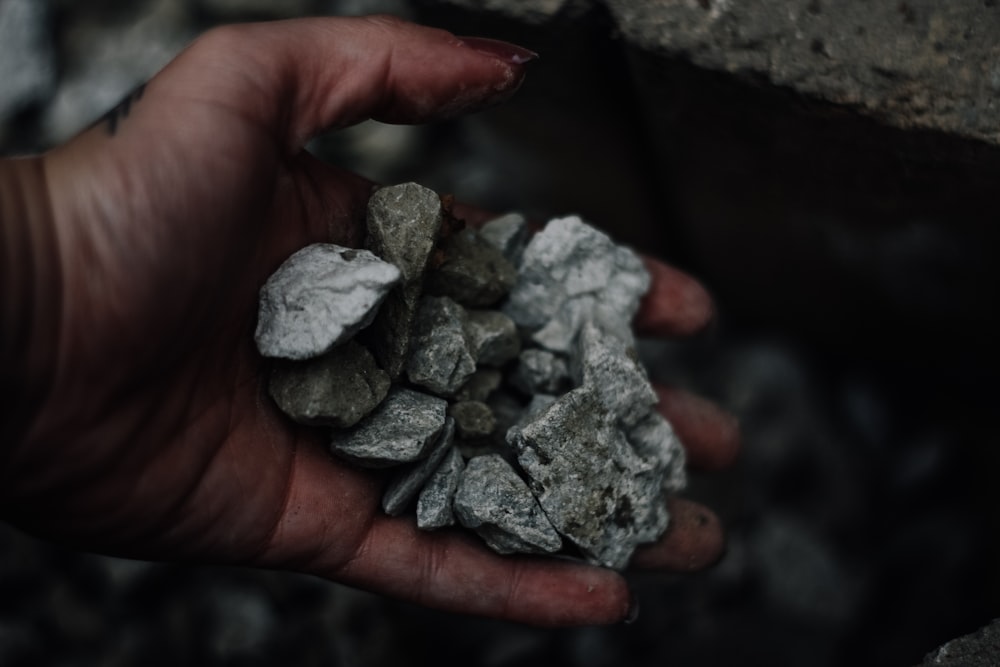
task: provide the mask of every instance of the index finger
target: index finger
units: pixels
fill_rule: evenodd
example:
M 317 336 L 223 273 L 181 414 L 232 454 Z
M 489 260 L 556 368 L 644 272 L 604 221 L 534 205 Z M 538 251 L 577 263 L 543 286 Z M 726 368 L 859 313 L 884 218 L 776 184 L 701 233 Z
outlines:
M 697 280 L 685 273 L 654 259 L 644 256 L 643 261 L 652 278 L 650 288 L 642 300 L 633 324 L 638 335 L 663 337 L 680 337 L 693 335 L 704 329 L 714 318 L 715 308 L 711 297 L 708 292 Z

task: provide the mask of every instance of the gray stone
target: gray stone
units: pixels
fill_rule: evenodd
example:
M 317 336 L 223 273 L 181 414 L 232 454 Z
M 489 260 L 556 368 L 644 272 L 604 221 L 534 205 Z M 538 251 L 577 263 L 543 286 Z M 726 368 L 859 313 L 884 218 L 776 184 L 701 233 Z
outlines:
M 381 260 L 369 251 L 345 248 L 331 244 L 313 244 L 298 251 L 286 260 L 265 283 L 261 290 L 255 339 L 259 352 L 265 356 L 300 360 L 321 355 L 352 336 L 372 322 L 379 305 L 400 278 L 400 272 L 396 267 Z
M 464 440 L 473 440 L 485 438 L 491 435 L 496 427 L 496 419 L 487 404 L 477 401 L 460 401 L 449 405 L 449 414 L 456 420 L 458 437 Z
M 415 322 L 412 339 L 412 351 L 406 366 L 407 375 L 410 381 L 442 396 L 452 396 L 475 372 L 476 364 L 466 333 L 467 316 L 463 308 L 447 297 L 426 296 L 421 299 Z
M 550 553 L 558 551 L 562 546 L 562 540 L 548 520 L 526 484 L 501 456 L 493 454 L 470 459 L 455 494 L 454 511 L 461 525 L 474 530 L 491 548 L 500 553 Z
M 493 310 L 472 310 L 467 313 L 468 317 L 466 331 L 476 364 L 498 367 L 517 357 L 520 350 L 520 338 L 516 326 L 512 320 L 501 312 Z
M 662 475 L 664 491 L 668 493 L 679 493 L 686 487 L 687 479 L 685 466 L 686 462 L 686 454 L 670 423 L 659 413 L 652 411 L 626 432 L 626 438 L 638 455 L 655 467 Z
M 478 368 L 460 389 L 456 393 L 454 398 L 458 401 L 480 401 L 485 402 L 500 385 L 503 377 L 501 372 L 497 369 L 491 368 Z
M 32 104 L 40 102 L 53 92 L 56 76 L 55 58 L 49 35 L 47 3 L 30 0 L 6 0 L 0 3 L 0 81 L 4 82 L 0 88 L 0 121 Z
M 382 497 L 382 508 L 388 514 L 394 516 L 401 514 L 420 491 L 424 484 L 434 473 L 452 447 L 455 434 L 455 420 L 448 416 L 444 427 L 432 449 L 426 458 L 398 472 L 390 481 Z
M 349 431 L 334 431 L 331 440 L 331 450 L 337 455 L 367 467 L 384 467 L 416 461 L 426 457 L 445 425 L 447 403 L 442 399 L 394 385 L 385 399 L 369 416 Z
M 519 213 L 512 212 L 489 221 L 482 226 L 479 231 L 482 238 L 495 247 L 516 267 L 518 266 L 525 247 L 528 241 L 530 229 L 524 216 Z
M 372 195 L 368 205 L 366 246 L 376 254 L 399 268 L 402 275 L 402 282 L 391 292 L 366 335 L 372 350 L 381 367 L 394 379 L 398 378 L 404 368 L 409 350 L 411 331 L 423 286 L 424 276 L 430 256 L 435 247 L 442 222 L 442 211 L 440 197 L 433 191 L 413 183 L 381 188 Z
M 502 310 L 520 326 L 532 332 L 531 338 L 539 345 L 556 352 L 569 352 L 580 328 L 585 320 L 595 320 L 605 329 L 627 339 L 631 337 L 630 327 L 641 298 L 649 288 L 650 278 L 638 256 L 629 249 L 615 244 L 607 235 L 584 223 L 578 216 L 551 220 L 544 229 L 533 237 L 524 251 L 517 282 Z
M 520 415 L 516 423 L 519 426 L 525 426 L 554 403 L 558 400 L 558 396 L 546 394 L 536 394 L 531 397 L 530 402 Z
M 639 361 L 635 348 L 614 335 L 608 334 L 592 322 L 587 321 L 579 333 L 575 354 L 571 358 L 571 369 L 576 386 L 592 386 L 604 408 L 614 415 L 618 423 L 625 428 L 632 427 L 649 413 L 651 408 L 658 402 L 658 397 L 650 384 L 647 373 Z
M 626 566 L 637 545 L 655 540 L 666 530 L 668 519 L 662 485 L 662 476 L 655 465 L 637 455 L 600 402 L 596 393 L 587 386 L 568 392 L 525 425 L 512 427 L 507 437 L 539 503 L 556 530 L 578 546 L 587 559 L 596 564 L 618 569 Z
M 475 308 L 489 307 L 497 302 L 509 292 L 517 279 L 517 271 L 498 249 L 482 238 L 474 229 L 464 229 L 453 234 L 445 240 L 441 247 L 443 259 L 439 266 L 428 272 L 426 290 L 432 294 L 449 297 L 466 307 Z
M 518 358 L 518 364 L 509 379 L 512 385 L 529 396 L 539 393 L 548 394 L 554 394 L 561 393 L 569 388 L 570 377 L 567 363 L 562 357 L 546 350 L 531 348 L 522 351 Z
M 417 504 L 417 524 L 419 528 L 427 530 L 453 525 L 455 521 L 453 502 L 465 465 L 462 455 L 457 448 L 451 447 L 420 493 Z
M 269 392 L 281 410 L 296 422 L 313 425 L 319 424 L 345 428 L 353 426 L 376 407 L 386 396 L 390 383 L 388 376 L 376 365 L 369 351 L 352 340 L 348 342 L 319 357 L 303 361 L 280 360 L 274 365 L 269 382 Z
M 972 633 L 957 638 L 947 642 L 926 656 L 919 667 L 994 667 L 1000 663 L 1000 619 L 995 619 L 993 622 Z

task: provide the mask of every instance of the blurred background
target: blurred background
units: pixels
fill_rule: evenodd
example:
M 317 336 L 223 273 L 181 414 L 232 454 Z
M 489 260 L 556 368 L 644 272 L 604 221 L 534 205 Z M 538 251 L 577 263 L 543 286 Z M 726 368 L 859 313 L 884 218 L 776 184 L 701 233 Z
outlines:
M 642 352 L 654 379 L 703 393 L 741 417 L 745 452 L 733 471 L 693 478 L 690 495 L 715 507 L 729 527 L 729 553 L 715 569 L 696 575 L 632 575 L 642 612 L 633 626 L 551 631 L 436 613 L 299 575 L 131 561 L 77 553 L 4 529 L 0 533 L 0 665 L 389 665 L 439 662 L 481 665 L 916 665 L 939 644 L 987 624 L 1000 613 L 996 418 L 1000 211 L 1000 104 L 1000 11 L 994 2 L 865 2 L 677 0 L 468 0 L 0 0 L 0 154 L 40 151 L 70 138 L 164 65 L 197 34 L 219 23 L 307 15 L 348 15 L 387 12 L 454 31 L 508 39 L 541 52 L 517 98 L 497 110 L 423 128 L 369 123 L 313 141 L 313 152 L 384 183 L 412 180 L 497 212 L 517 210 L 540 219 L 576 212 L 642 251 L 663 257 L 701 278 L 718 299 L 719 321 L 693 342 L 644 342 Z M 979 664 L 1000 664 L 999 651 Z

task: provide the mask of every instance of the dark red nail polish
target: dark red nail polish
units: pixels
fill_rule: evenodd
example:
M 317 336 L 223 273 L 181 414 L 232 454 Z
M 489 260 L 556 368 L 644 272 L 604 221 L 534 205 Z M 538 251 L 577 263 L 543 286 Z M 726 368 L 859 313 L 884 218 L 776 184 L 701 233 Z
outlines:
M 460 44 L 481 53 L 504 61 L 510 64 L 520 65 L 538 58 L 538 54 L 525 48 L 504 41 L 479 37 L 459 37 Z

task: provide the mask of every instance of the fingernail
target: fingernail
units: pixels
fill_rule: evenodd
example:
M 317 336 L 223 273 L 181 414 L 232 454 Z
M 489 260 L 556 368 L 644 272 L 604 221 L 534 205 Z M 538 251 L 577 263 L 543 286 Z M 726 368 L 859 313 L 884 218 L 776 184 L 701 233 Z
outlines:
M 504 61 L 510 64 L 520 65 L 538 58 L 538 54 L 530 50 L 505 41 L 479 37 L 459 37 L 460 45 L 470 48 L 478 52 Z
M 638 619 L 639 613 L 639 604 L 634 592 L 630 592 L 630 596 L 629 605 L 623 623 L 626 624 L 632 624 Z

